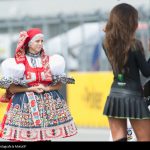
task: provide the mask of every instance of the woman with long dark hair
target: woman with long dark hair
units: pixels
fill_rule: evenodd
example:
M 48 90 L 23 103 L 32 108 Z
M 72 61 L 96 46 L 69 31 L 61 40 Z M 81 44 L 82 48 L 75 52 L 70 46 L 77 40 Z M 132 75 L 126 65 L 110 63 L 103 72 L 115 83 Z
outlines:
M 145 99 L 144 100 L 143 90 L 140 79 L 140 70 L 145 77 L 150 77 L 150 64 L 145 60 L 144 51 L 143 47 L 141 42 L 135 38 L 136 30 L 138 26 L 138 11 L 132 6 L 126 3 L 122 3 L 114 7 L 111 11 L 110 16 L 106 25 L 105 30 L 105 38 L 103 43 L 103 47 L 110 63 L 111 64 L 114 76 L 114 80 L 111 87 L 110 93 L 107 99 L 104 109 L 104 115 L 108 116 L 109 123 L 113 140 L 114 141 L 127 141 L 127 118 L 129 119 L 134 130 L 136 137 L 138 141 L 150 141 L 150 113 L 147 106 Z

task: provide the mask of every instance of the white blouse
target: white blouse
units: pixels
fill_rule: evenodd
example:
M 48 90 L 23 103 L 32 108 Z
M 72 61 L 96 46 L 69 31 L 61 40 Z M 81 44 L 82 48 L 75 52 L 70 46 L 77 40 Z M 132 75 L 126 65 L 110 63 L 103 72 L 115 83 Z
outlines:
M 25 69 L 25 66 L 22 64 L 17 64 L 15 60 L 15 58 L 8 58 L 2 62 L 1 65 L 1 73 L 2 77 L 8 78 L 19 79 L 23 78 L 24 73 Z
M 0 88 L 7 88 L 13 83 L 17 85 L 21 85 L 26 86 L 26 81 L 24 75 L 25 70 L 25 66 L 22 64 L 21 63 L 19 64 L 16 63 L 15 58 L 8 58 L 2 62 L 0 68 Z M 53 84 L 55 84 L 60 81 L 65 84 L 75 82 L 66 77 L 65 70 L 65 61 L 63 56 L 56 54 L 51 56 L 50 55 L 49 62 L 50 68 L 53 78 Z M 31 67 L 41 67 L 41 59 L 38 58 L 40 57 L 34 57 L 27 56 L 27 59 Z
M 50 56 L 49 60 L 50 68 L 50 69 L 52 73 L 52 75 L 64 75 L 65 73 L 65 61 L 63 56 L 57 54 Z
M 21 64 L 17 64 L 15 60 L 15 58 L 8 58 L 2 62 L 1 65 L 1 69 L 0 73 L 2 77 L 8 78 L 10 77 L 14 79 L 22 79 L 24 75 L 25 67 L 24 65 L 20 63 Z M 51 56 L 50 57 L 49 62 L 50 68 L 52 75 L 64 75 L 65 73 L 65 61 L 63 56 L 56 54 Z M 39 58 L 34 58 L 38 60 L 36 61 L 34 61 L 39 63 Z M 28 61 L 30 60 L 29 58 Z M 38 64 L 37 66 L 39 66 Z M 40 62 L 41 64 L 41 61 Z M 29 63 L 30 65 L 30 62 Z

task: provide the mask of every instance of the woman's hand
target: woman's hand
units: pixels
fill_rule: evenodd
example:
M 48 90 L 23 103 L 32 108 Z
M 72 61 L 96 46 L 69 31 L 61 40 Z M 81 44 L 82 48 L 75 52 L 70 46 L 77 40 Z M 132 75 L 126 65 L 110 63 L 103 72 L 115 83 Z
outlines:
M 55 90 L 59 90 L 61 88 L 62 84 L 63 83 L 59 83 L 53 86 L 45 86 L 41 84 L 40 85 L 41 88 L 46 92 Z
M 46 92 L 55 90 L 59 90 L 61 88 L 62 84 L 63 83 L 59 83 L 53 86 L 46 86 L 42 84 L 40 84 L 37 86 L 30 87 L 30 89 L 29 90 L 33 92 L 39 93 L 39 94 L 43 92 Z
M 44 88 L 43 85 L 37 85 L 39 86 L 34 86 L 29 88 L 30 93 L 31 92 L 35 92 L 39 94 L 43 92 L 44 92 Z
M 44 92 L 44 88 L 43 85 L 41 85 L 30 87 L 25 87 L 13 84 L 12 83 L 8 89 L 8 91 L 12 94 L 23 92 L 35 92 L 40 94 L 40 93 Z
M 7 90 L 12 94 L 23 92 L 35 92 L 39 94 L 44 92 L 45 91 L 46 92 L 55 90 L 59 90 L 61 88 L 62 84 L 63 83 L 59 83 L 53 86 L 46 86 L 42 84 L 40 84 L 37 86 L 28 87 L 24 87 L 17 85 L 13 85 L 15 84 L 10 85 L 9 89 Z

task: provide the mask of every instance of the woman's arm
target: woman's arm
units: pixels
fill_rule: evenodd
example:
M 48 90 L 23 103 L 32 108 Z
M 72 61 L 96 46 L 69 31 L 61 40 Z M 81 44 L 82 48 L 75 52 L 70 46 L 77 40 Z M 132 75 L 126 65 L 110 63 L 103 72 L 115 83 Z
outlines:
M 135 56 L 136 59 L 136 63 L 137 61 L 138 66 L 140 69 L 142 73 L 145 77 L 149 77 L 150 75 L 150 61 L 146 61 L 144 51 L 144 49 L 142 44 L 139 40 L 137 43 L 137 50 L 135 50 L 135 53 L 134 51 L 136 58 Z
M 28 87 L 24 87 L 19 85 L 11 84 L 8 90 L 9 90 L 9 92 L 13 94 L 15 93 L 28 92 L 32 92 L 41 93 L 45 90 L 41 89 L 44 87 L 40 85 L 38 86 Z
M 41 84 L 37 86 L 29 87 L 25 87 L 13 84 L 10 85 L 9 89 L 8 89 L 10 93 L 14 94 L 15 93 L 28 92 L 32 92 L 41 93 L 45 91 L 59 90 L 61 88 L 62 84 L 60 83 L 57 84 L 53 86 L 45 86 Z
M 58 84 L 52 86 L 50 85 L 48 86 L 44 86 L 43 89 L 45 91 L 50 91 L 57 90 L 61 89 L 62 85 L 62 83 L 58 83 Z

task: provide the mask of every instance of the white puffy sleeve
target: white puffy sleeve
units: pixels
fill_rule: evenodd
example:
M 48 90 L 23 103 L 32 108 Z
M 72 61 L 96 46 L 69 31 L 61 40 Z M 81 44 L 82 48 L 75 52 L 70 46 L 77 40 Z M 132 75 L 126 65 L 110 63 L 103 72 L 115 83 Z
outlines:
M 55 54 L 51 56 L 50 55 L 49 62 L 52 75 L 64 75 L 65 73 L 65 61 L 63 56 L 56 54 Z
M 15 58 L 8 58 L 2 62 L 1 67 L 1 75 L 7 78 L 10 77 L 14 79 L 19 79 L 23 78 L 24 73 L 25 69 L 25 66 L 22 64 L 21 63 L 19 64 L 16 63 Z
M 52 85 L 54 85 L 58 83 L 59 82 L 63 83 L 64 84 L 74 84 L 75 82 L 75 81 L 72 77 L 68 77 L 65 72 L 65 68 L 66 66 L 64 57 L 60 55 L 56 54 L 55 54 L 51 56 L 50 55 L 49 62 L 49 63 L 52 75 L 53 81 Z
M 8 58 L 2 62 L 0 66 L 0 73 L 1 77 L 0 80 L 0 87 L 8 88 L 10 84 L 14 83 L 15 84 L 21 84 L 24 74 L 25 68 L 26 67 L 22 64 L 17 64 L 15 60 L 15 58 Z

